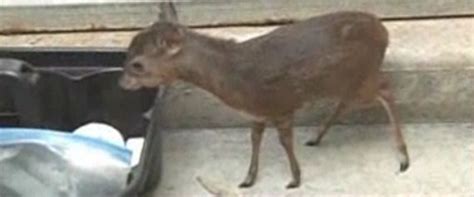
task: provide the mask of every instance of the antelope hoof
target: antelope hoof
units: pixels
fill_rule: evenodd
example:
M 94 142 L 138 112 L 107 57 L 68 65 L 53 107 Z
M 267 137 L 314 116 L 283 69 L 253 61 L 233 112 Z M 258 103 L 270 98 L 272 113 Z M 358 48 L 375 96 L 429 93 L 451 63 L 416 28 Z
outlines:
M 296 181 L 294 180 L 290 182 L 286 187 L 288 189 L 294 189 L 299 187 L 300 185 L 300 181 Z
M 255 181 L 255 180 L 251 178 L 247 178 L 238 186 L 241 188 L 248 188 L 254 185 Z
M 401 163 L 400 164 L 400 172 L 405 172 L 409 167 L 409 163 L 407 162 L 403 162 Z
M 320 142 L 319 140 L 310 140 L 306 142 L 305 145 L 308 146 L 317 146 L 321 143 Z
M 410 164 L 410 160 L 408 154 L 406 150 L 406 148 L 400 148 L 401 152 L 400 150 L 399 158 L 400 166 L 399 172 L 401 173 L 404 172 L 409 168 Z
M 239 188 L 249 188 L 254 185 L 254 183 L 248 182 L 242 182 L 239 186 Z

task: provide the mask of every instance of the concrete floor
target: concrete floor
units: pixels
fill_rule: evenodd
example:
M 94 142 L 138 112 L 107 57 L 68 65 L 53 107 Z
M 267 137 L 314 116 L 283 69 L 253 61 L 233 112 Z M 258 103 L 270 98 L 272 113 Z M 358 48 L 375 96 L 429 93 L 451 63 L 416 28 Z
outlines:
M 385 125 L 359 126 L 334 126 L 319 147 L 307 147 L 303 145 L 314 128 L 304 127 L 296 129 L 296 153 L 302 168 L 303 184 L 299 189 L 288 190 L 284 187 L 291 178 L 287 160 L 283 150 L 280 146 L 274 129 L 267 129 L 262 147 L 259 177 L 255 186 L 249 189 L 240 189 L 236 186 L 242 181 L 246 173 L 250 156 L 249 129 L 200 129 L 167 131 L 165 135 L 164 152 L 164 172 L 161 184 L 153 197 L 212 196 L 197 180 L 198 176 L 206 186 L 226 196 L 369 196 L 474 196 L 474 124 L 410 124 L 403 127 L 411 158 L 411 167 L 404 174 L 397 174 L 398 164 L 392 141 Z

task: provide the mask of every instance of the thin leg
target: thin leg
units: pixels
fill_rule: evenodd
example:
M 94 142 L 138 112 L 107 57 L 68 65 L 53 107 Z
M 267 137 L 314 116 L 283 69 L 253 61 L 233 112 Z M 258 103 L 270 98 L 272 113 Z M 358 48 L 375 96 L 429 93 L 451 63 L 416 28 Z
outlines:
M 334 113 L 332 114 L 327 118 L 323 121 L 321 129 L 317 130 L 316 134 L 313 138 L 306 142 L 306 145 L 309 146 L 315 146 L 319 145 L 322 139 L 325 135 L 334 122 L 341 114 L 341 113 L 347 109 L 347 106 L 345 102 L 341 101 L 337 104 L 337 105 Z
M 252 128 L 251 134 L 252 148 L 252 153 L 251 160 L 249 168 L 248 173 L 245 179 L 239 186 L 239 187 L 243 188 L 250 187 L 254 184 L 257 177 L 258 171 L 259 155 L 261 142 L 263 135 L 263 134 L 265 127 L 265 123 L 255 122 Z
M 287 188 L 298 188 L 301 182 L 301 171 L 297 160 L 294 153 L 293 144 L 293 139 L 292 120 L 290 119 L 286 119 L 284 120 L 275 122 L 275 125 L 278 131 L 279 137 L 280 142 L 283 147 L 285 150 L 289 161 L 292 174 L 292 180 L 287 186 Z
M 399 154 L 400 166 L 400 172 L 403 172 L 407 170 L 409 166 L 409 157 L 403 135 L 400 128 L 400 124 L 397 110 L 396 109 L 393 96 L 390 90 L 380 90 L 377 99 L 382 105 L 387 113 L 390 123 L 393 128 L 392 133 L 395 139 L 396 147 Z

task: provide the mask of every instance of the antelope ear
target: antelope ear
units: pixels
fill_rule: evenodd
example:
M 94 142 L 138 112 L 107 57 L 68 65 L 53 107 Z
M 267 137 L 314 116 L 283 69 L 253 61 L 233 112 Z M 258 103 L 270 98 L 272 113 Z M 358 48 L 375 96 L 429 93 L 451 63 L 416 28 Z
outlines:
M 182 46 L 181 42 L 177 42 L 170 40 L 164 39 L 162 40 L 161 41 L 160 46 L 164 49 L 165 49 L 167 55 L 171 56 L 175 55 L 181 51 L 182 47 L 181 44 Z
M 181 51 L 183 43 L 185 38 L 184 34 L 184 30 L 179 27 L 174 27 L 173 29 L 163 34 L 161 38 L 158 38 L 159 43 L 157 43 L 158 47 L 165 50 L 167 55 L 171 55 L 169 56 L 175 55 Z
M 177 12 L 173 3 L 171 2 L 163 2 L 159 4 L 160 11 L 159 16 L 159 21 L 172 22 L 177 23 L 178 21 L 178 19 Z

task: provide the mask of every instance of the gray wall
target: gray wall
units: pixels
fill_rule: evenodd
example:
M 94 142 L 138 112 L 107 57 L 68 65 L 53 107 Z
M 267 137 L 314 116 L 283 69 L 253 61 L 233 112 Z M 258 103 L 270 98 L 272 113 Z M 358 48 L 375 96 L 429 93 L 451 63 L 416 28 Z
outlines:
M 425 0 L 421 1 L 389 0 L 300 0 L 296 1 L 280 0 L 189 0 L 175 3 L 181 23 L 193 26 L 214 26 L 248 24 L 266 24 L 270 22 L 282 22 L 303 19 L 323 13 L 339 10 L 356 10 L 372 12 L 386 19 L 394 19 L 420 17 L 442 17 L 451 16 L 474 15 L 474 0 Z M 86 30 L 131 29 L 138 29 L 153 23 L 157 18 L 158 9 L 157 2 L 151 3 L 135 3 L 90 5 L 86 4 L 71 6 L 0 7 L 0 32 L 7 33 L 39 31 L 63 31 Z

